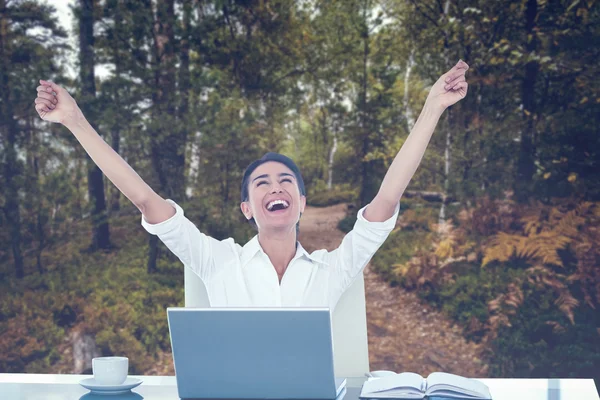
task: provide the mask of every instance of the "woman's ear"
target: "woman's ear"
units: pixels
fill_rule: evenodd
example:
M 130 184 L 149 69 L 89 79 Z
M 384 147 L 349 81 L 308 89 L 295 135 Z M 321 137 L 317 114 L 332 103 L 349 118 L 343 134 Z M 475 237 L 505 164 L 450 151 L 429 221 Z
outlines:
M 300 201 L 300 213 L 304 213 L 304 212 L 306 205 L 306 196 L 302 195 L 301 194 Z
M 247 220 L 250 220 L 252 217 L 252 212 L 248 203 L 249 202 L 242 202 L 240 205 L 241 210 Z

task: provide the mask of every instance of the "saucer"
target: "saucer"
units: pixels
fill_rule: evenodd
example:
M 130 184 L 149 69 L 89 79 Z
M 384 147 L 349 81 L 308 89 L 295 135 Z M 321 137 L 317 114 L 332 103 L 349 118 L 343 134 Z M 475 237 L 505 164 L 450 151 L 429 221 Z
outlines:
M 108 395 L 129 393 L 132 388 L 136 387 L 142 383 L 142 380 L 136 378 L 132 378 L 128 377 L 122 384 L 118 385 L 111 385 L 101 384 L 97 383 L 93 377 L 91 378 L 87 378 L 80 381 L 80 385 L 87 389 L 91 390 L 92 393 L 99 394 L 104 394 Z

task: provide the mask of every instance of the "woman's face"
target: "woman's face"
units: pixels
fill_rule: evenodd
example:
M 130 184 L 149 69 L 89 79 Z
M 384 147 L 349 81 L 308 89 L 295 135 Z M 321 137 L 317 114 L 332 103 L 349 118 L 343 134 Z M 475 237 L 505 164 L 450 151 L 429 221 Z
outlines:
M 259 229 L 270 228 L 282 228 L 289 227 L 294 229 L 300 215 L 304 211 L 306 200 L 305 196 L 301 195 L 295 175 L 287 166 L 278 162 L 271 161 L 262 164 L 253 171 L 250 177 L 248 187 L 248 201 L 241 203 L 241 209 L 248 220 L 254 218 Z

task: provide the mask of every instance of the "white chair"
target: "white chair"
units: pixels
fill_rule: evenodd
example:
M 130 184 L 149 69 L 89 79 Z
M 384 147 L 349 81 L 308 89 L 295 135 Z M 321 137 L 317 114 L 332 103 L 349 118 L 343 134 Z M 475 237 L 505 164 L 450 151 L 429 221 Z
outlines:
M 364 282 L 363 274 L 361 273 L 354 282 L 344 293 L 340 299 L 333 313 L 332 323 L 334 351 L 334 363 L 335 375 L 338 377 L 364 377 L 366 373 L 369 373 L 369 363 L 367 329 L 366 308 Z
M 334 352 L 334 368 L 336 377 L 362 377 L 369 372 L 366 308 L 363 275 L 361 274 L 341 297 L 334 311 L 332 321 Z M 185 268 L 184 277 L 185 307 L 210 307 L 208 296 L 204 285 L 200 278 L 189 269 Z

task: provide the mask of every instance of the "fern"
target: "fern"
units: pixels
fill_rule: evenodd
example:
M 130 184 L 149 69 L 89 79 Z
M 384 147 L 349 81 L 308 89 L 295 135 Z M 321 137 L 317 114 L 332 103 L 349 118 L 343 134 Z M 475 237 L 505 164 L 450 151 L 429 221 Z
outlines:
M 600 210 L 599 203 L 583 202 L 575 204 L 569 199 L 554 202 L 552 206 L 540 204 L 524 207 L 513 208 L 512 221 L 519 221 L 518 225 L 496 232 L 484 247 L 482 268 L 493 262 L 504 263 L 506 267 L 529 265 L 525 272 L 525 282 L 536 291 L 551 292 L 554 299 L 552 304 L 574 325 L 576 321 L 575 310 L 583 303 L 595 310 L 600 303 L 600 252 L 597 245 L 600 241 Z M 490 337 L 493 337 L 501 326 L 510 326 L 510 320 L 522 303 L 522 291 L 515 289 L 523 283 L 516 280 L 508 290 L 488 303 Z M 501 211 L 492 211 L 489 202 L 483 202 L 483 208 L 495 215 L 484 215 L 478 210 L 463 213 L 461 223 L 466 224 L 477 216 L 483 221 L 498 221 Z M 555 333 L 563 332 L 565 328 L 556 321 L 547 321 Z M 569 288 L 577 287 L 580 294 L 576 295 Z M 519 264 L 509 264 L 511 260 L 519 259 Z M 566 259 L 570 260 L 569 269 L 565 266 Z M 575 265 L 571 260 L 576 259 Z
M 573 310 L 579 305 L 579 301 L 572 296 L 568 290 L 563 290 L 562 292 L 556 300 L 555 303 L 559 308 L 568 318 L 573 325 L 575 324 Z
M 593 205 L 585 204 L 563 214 L 558 208 L 551 208 L 547 213 L 543 213 L 538 210 L 521 218 L 523 226 L 523 234 L 516 233 L 512 234 L 501 232 L 494 236 L 486 250 L 482 266 L 487 265 L 490 261 L 508 262 L 513 255 L 527 262 L 534 263 L 551 264 L 563 267 L 563 263 L 558 254 L 559 250 L 564 249 L 578 236 L 581 224 L 585 223 L 585 218 L 579 213 L 588 213 Z M 544 219 L 543 214 L 548 214 L 548 218 Z
M 573 238 L 577 237 L 579 233 L 579 229 L 581 225 L 585 223 L 585 218 L 581 216 L 580 212 L 586 212 L 588 209 L 578 207 L 578 209 L 572 210 L 564 214 L 559 215 L 559 218 L 556 219 L 556 225 L 553 230 L 565 236 Z
M 450 266 L 462 262 L 472 263 L 481 260 L 481 266 L 489 268 L 493 274 L 498 267 L 508 271 L 513 278 L 504 291 L 487 303 L 486 340 L 495 338 L 501 327 L 509 325 L 527 310 L 520 310 L 526 304 L 534 304 L 540 295 L 546 296 L 547 302 L 539 305 L 540 312 L 549 307 L 553 308 L 554 314 L 550 313 L 546 323 L 558 335 L 577 323 L 576 310 L 583 305 L 596 309 L 600 304 L 600 210 L 600 203 L 576 202 L 572 199 L 555 200 L 549 205 L 537 202 L 526 206 L 514 204 L 511 200 L 493 201 L 486 198 L 479 201 L 476 207 L 463 210 L 457 216 L 458 228 L 450 224 L 430 225 L 429 230 L 436 238 L 429 249 L 422 249 L 408 262 L 394 265 L 394 272 L 405 287 L 432 290 L 456 279 L 456 274 Z M 561 322 L 556 319 L 556 313 L 561 313 L 569 323 Z
M 539 215 L 528 215 L 521 218 L 521 220 L 524 224 L 524 231 L 526 235 L 531 235 L 537 233 L 538 233 L 542 226 L 541 222 L 540 221 Z
M 560 234 L 555 231 L 547 231 L 527 237 L 519 254 L 520 257 L 534 261 L 540 261 L 544 264 L 551 264 L 563 267 L 563 263 L 558 254 L 558 250 L 566 248 L 567 245 L 571 243 L 572 239 L 566 236 Z
M 515 315 L 518 309 L 524 301 L 524 295 L 522 289 L 522 285 L 520 281 L 516 281 L 509 284 L 507 293 L 502 293 L 488 303 L 488 309 L 490 316 L 488 320 L 488 324 L 490 329 L 490 335 L 488 336 L 488 340 L 495 338 L 500 327 L 505 326 L 511 327 L 511 325 L 509 316 Z
M 501 232 L 492 238 L 490 245 L 486 250 L 484 260 L 483 258 L 482 267 L 493 261 L 506 262 L 514 255 L 516 249 L 522 249 L 524 238 L 518 235 L 514 235 Z

